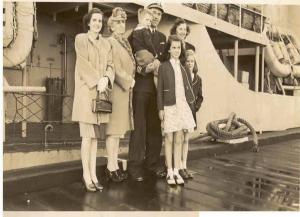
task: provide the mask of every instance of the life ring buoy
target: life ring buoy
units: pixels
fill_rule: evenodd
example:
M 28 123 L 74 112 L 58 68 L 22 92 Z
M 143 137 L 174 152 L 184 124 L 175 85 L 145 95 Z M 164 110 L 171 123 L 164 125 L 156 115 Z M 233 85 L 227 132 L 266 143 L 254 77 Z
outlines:
M 278 60 L 281 61 L 284 57 L 283 55 L 280 47 L 279 42 L 271 42 L 271 43 L 273 50 L 274 53 Z
M 300 65 L 293 65 L 292 68 L 294 77 L 299 78 L 300 78 Z
M 13 41 L 15 33 L 15 29 L 14 27 L 16 26 L 14 22 L 14 14 L 15 16 L 14 9 L 14 5 L 16 5 L 12 2 L 5 1 L 7 2 L 4 2 L 3 26 L 3 46 L 4 48 L 8 47 L 11 42 Z
M 11 42 L 11 45 L 3 50 L 3 67 L 12 67 L 17 66 L 25 62 L 27 57 L 31 50 L 33 38 L 34 26 L 34 15 L 35 11 L 33 2 L 16 2 L 15 5 L 17 28 L 17 35 L 14 41 Z
M 279 41 L 279 45 L 283 56 L 283 60 L 279 62 L 284 63 L 290 63 L 290 57 L 286 47 L 284 43 L 284 42 L 281 41 L 280 43 Z
M 278 59 L 274 53 L 271 43 L 268 43 L 267 47 L 266 45 L 265 60 L 268 65 L 268 66 L 273 74 L 274 75 L 277 77 L 286 77 L 291 74 L 292 70 L 290 65 L 288 64 L 284 64 L 280 63 Z
M 300 63 L 300 54 L 299 54 L 297 49 L 290 43 L 288 43 L 287 46 L 288 51 L 291 58 L 291 59 L 292 64 L 296 64 L 295 65 Z

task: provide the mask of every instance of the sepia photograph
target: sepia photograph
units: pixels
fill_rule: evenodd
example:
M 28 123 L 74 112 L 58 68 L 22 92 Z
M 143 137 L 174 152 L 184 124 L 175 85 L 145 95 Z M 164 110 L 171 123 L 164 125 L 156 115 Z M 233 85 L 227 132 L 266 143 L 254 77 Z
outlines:
M 206 211 L 290 211 L 294 214 L 300 212 L 300 4 L 295 1 L 244 2 L 240 1 L 190 1 L 101 1 L 3 1 L 3 95 L 2 114 L 3 215 L 11 217 L 34 216 L 129 217 L 149 216 L 195 217 Z M 182 212 L 164 212 L 160 211 L 186 211 Z M 70 211 L 64 214 L 56 211 Z

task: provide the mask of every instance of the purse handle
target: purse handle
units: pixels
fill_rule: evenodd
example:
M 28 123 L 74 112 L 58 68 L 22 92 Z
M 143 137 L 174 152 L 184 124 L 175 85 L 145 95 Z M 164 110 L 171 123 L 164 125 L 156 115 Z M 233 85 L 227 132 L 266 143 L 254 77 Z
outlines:
M 109 99 L 108 94 L 106 89 L 104 92 L 97 91 L 97 94 L 96 99 L 99 100 L 100 100 L 100 95 L 104 95 L 106 100 L 108 101 Z

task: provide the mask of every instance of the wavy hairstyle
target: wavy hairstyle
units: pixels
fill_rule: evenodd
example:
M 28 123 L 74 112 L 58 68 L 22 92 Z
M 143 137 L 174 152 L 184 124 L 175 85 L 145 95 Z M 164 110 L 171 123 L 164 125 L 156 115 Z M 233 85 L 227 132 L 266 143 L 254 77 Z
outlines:
M 180 42 L 181 46 L 181 52 L 179 58 L 180 61 L 182 65 L 184 65 L 186 60 L 186 56 L 185 52 L 186 53 L 183 42 L 177 35 L 170 35 L 168 38 L 165 49 L 164 54 L 165 61 L 168 61 L 170 59 L 170 55 L 169 51 L 171 46 L 171 44 L 173 41 L 177 41 Z
M 177 18 L 174 23 L 170 30 L 170 34 L 172 35 L 176 35 L 176 30 L 178 26 L 182 24 L 186 24 L 187 28 L 187 32 L 186 37 L 190 34 L 190 28 L 185 20 L 181 18 Z
M 88 13 L 84 15 L 82 20 L 83 24 L 83 28 L 86 33 L 89 29 L 89 26 L 88 25 L 90 21 L 93 14 L 97 13 L 102 15 L 103 17 L 102 23 L 102 27 L 100 33 L 102 33 L 104 29 L 104 13 L 98 8 L 92 8 Z

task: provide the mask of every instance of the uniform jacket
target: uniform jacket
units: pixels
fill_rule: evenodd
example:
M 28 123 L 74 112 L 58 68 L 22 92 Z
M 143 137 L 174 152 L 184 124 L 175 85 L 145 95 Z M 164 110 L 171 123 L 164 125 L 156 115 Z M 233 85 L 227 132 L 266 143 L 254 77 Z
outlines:
M 106 134 L 109 135 L 123 135 L 129 130 L 133 130 L 133 124 L 131 124 L 133 121 L 131 106 L 130 89 L 134 76 L 135 67 L 134 60 L 131 56 L 128 50 L 126 50 L 113 36 L 108 39 L 112 46 L 112 54 L 115 72 L 115 78 L 111 96 L 113 108 L 108 125 L 107 123 Z
M 76 36 L 75 41 L 76 58 L 75 71 L 75 86 L 72 116 L 73 121 L 83 122 L 92 124 L 107 123 L 109 120 L 109 114 L 96 114 L 92 112 L 92 100 L 96 98 L 97 92 L 96 87 L 99 79 L 106 75 L 109 79 L 110 87 L 114 81 L 114 66 L 112 60 L 112 52 L 110 43 L 100 35 L 98 39 L 92 39 L 89 33 L 81 33 Z
M 135 80 L 136 82 L 133 90 L 135 91 L 144 92 L 154 93 L 157 91 L 156 90 L 153 77 L 153 73 L 144 74 L 143 71 L 140 75 L 140 73 L 136 73 L 135 76 Z M 157 54 L 157 59 L 162 62 L 164 58 L 164 56 L 163 58 L 166 42 L 166 36 L 162 33 L 156 30 L 154 33 L 151 33 L 151 38 L 152 42 Z M 134 33 L 131 33 L 128 38 L 129 42 L 131 45 L 131 47 L 133 47 L 132 40 L 132 34 Z
M 157 98 L 158 110 L 163 110 L 165 105 L 166 106 L 171 106 L 176 104 L 175 80 L 175 74 L 174 70 L 170 61 L 166 61 L 161 64 L 158 71 L 158 77 Z M 191 84 L 191 77 L 188 71 L 186 71 L 184 67 L 181 64 L 181 69 L 186 99 L 192 111 L 194 109 L 193 106 L 194 106 L 195 98 Z

